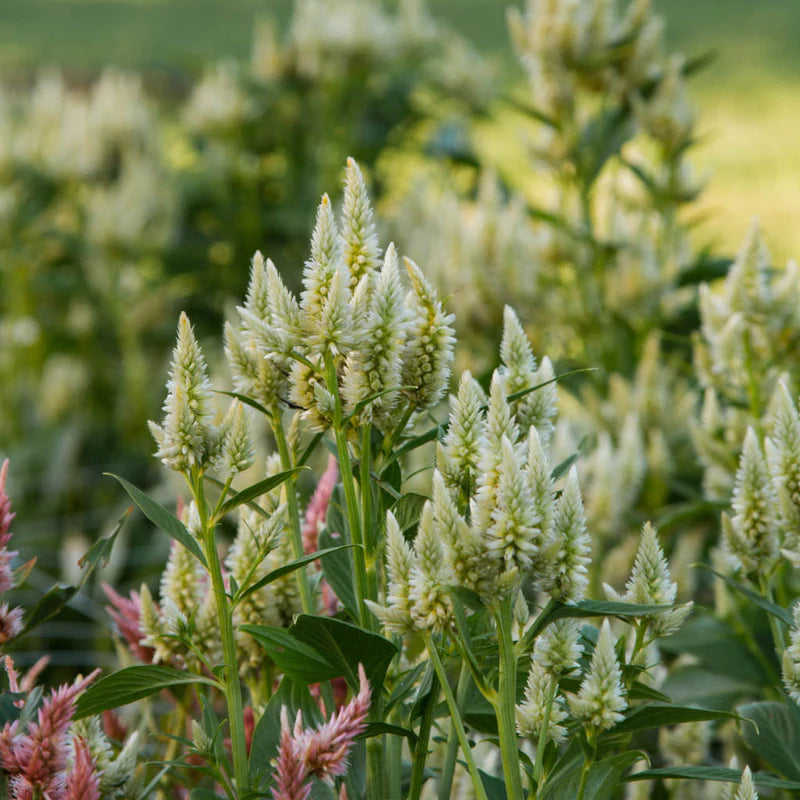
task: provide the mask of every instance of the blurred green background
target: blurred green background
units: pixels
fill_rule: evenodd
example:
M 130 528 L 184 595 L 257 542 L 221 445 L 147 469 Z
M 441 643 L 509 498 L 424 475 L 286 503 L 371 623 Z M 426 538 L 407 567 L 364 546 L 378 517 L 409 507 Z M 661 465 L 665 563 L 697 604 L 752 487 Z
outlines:
M 796 89 L 800 76 L 800 4 L 787 0 L 767 0 L 757 3 L 746 0 L 656 0 L 656 10 L 665 17 L 667 45 L 693 55 L 713 51 L 716 60 L 690 86 L 701 111 L 702 144 L 693 158 L 699 176 L 710 180 L 700 205 L 707 215 L 705 232 L 715 243 L 739 239 L 753 214 L 760 217 L 768 231 L 769 244 L 779 261 L 800 252 L 800 195 L 794 190 L 800 169 L 800 94 Z M 249 58 L 255 18 L 270 17 L 284 25 L 290 14 L 291 0 L 30 0 L 24 2 L 0 2 L 0 75 L 21 80 L 42 65 L 54 65 L 89 76 L 107 63 L 146 71 L 151 82 L 180 81 L 209 61 L 222 57 Z M 519 74 L 508 41 L 504 12 L 509 0 L 431 0 L 429 6 L 434 15 L 449 23 L 485 53 L 503 64 L 505 74 Z

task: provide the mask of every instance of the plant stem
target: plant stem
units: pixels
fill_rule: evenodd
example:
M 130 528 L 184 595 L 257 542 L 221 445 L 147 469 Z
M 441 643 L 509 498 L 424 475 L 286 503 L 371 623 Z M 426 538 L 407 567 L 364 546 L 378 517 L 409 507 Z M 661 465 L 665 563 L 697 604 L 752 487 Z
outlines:
M 533 776 L 536 783 L 537 789 L 541 786 L 542 776 L 542 771 L 544 751 L 548 740 L 548 734 L 550 719 L 558 682 L 555 677 L 551 677 L 541 730 L 539 734 L 536 751 Z
M 291 541 L 294 559 L 300 559 L 304 554 L 301 527 L 296 489 L 294 477 L 284 482 L 286 494 L 290 526 Z M 283 425 L 280 406 L 276 403 L 272 408 L 272 429 L 280 457 L 282 470 L 286 471 L 292 469 L 293 465 Z M 296 571 L 302 606 L 304 613 L 309 614 L 314 613 L 314 609 L 311 591 L 306 568 L 302 567 Z
M 450 800 L 459 744 L 458 737 L 453 723 L 451 725 L 448 737 L 446 754 L 440 777 L 438 796 L 439 800 Z M 463 708 L 466 692 L 469 686 L 469 669 L 466 663 L 462 659 L 455 697 L 459 712 Z
M 386 796 L 387 800 L 402 800 L 402 753 L 403 741 L 401 737 L 389 735 L 387 745 Z M 396 713 L 393 717 L 393 724 L 401 725 L 401 720 Z
M 448 682 L 444 668 L 438 654 L 437 646 L 430 633 L 426 631 L 425 640 L 430 658 L 439 681 L 442 687 L 451 717 L 451 721 L 459 743 L 470 775 L 477 800 L 487 800 L 487 795 L 470 746 L 465 731 L 459 708 Z M 522 800 L 521 792 L 518 800 Z M 513 797 L 509 794 L 509 798 Z
M 523 800 L 524 796 L 523 791 L 516 728 L 516 684 L 517 660 L 512 635 L 512 597 L 501 599 L 496 615 L 499 649 L 499 678 L 497 703 L 495 707 L 498 724 L 502 762 L 508 800 Z
M 373 601 L 378 601 L 378 571 L 376 561 L 376 544 L 374 532 L 371 523 L 371 480 L 370 476 L 371 464 L 371 437 L 372 427 L 370 422 L 363 426 L 362 432 L 360 466 L 361 518 L 361 526 L 365 547 L 365 559 L 367 571 L 367 597 Z
M 357 597 L 359 621 L 360 625 L 368 629 L 374 629 L 374 618 L 369 614 L 364 601 L 367 596 L 367 579 L 364 544 L 349 447 L 343 428 L 341 403 L 338 386 L 338 381 L 335 364 L 331 353 L 325 353 L 325 363 L 328 388 L 335 400 L 333 425 L 345 498 L 345 502 L 351 541 L 355 546 L 353 555 L 354 581 Z
M 767 613 L 769 623 L 777 655 L 780 662 L 783 652 L 786 648 L 785 639 L 779 627 L 777 620 L 772 613 Z M 760 578 L 760 589 L 765 598 L 771 602 L 774 602 L 770 579 L 763 575 Z
M 408 796 L 408 800 L 419 800 L 424 780 L 424 774 L 428 753 L 428 747 L 433 720 L 433 716 L 439 692 L 439 679 L 435 674 L 432 679 L 430 691 L 423 704 L 423 710 L 418 735 L 417 743 L 414 749 L 412 761 L 412 771 Z
M 205 497 L 202 474 L 195 474 L 194 479 L 195 499 L 200 517 L 205 554 L 215 596 L 218 620 L 223 650 L 224 692 L 227 706 L 236 790 L 238 794 L 244 791 L 248 784 L 248 770 L 242 696 L 233 626 L 231 606 L 226 592 L 218 553 L 216 547 L 214 526 L 208 524 L 208 509 Z

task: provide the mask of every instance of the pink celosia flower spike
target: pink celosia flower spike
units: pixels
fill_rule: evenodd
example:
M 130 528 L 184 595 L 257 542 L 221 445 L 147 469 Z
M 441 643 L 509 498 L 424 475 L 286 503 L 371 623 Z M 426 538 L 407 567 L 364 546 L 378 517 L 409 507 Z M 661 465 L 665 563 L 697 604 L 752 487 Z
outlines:
M 371 691 L 363 666 L 359 665 L 360 692 L 345 706 L 333 714 L 330 720 L 315 730 L 302 728 L 302 718 L 299 712 L 293 729 L 290 733 L 288 714 L 285 707 L 281 711 L 282 730 L 275 776 L 274 800 L 307 800 L 311 790 L 308 779 L 312 777 L 327 779 L 344 775 L 347 769 L 347 760 L 355 739 L 366 727 L 365 721 L 370 707 Z
M 344 775 L 347 769 L 347 759 L 355 738 L 366 728 L 365 720 L 369 711 L 371 696 L 371 691 L 362 665 L 359 666 L 360 691 L 351 701 L 333 714 L 330 719 L 317 730 L 303 732 L 303 757 L 309 772 L 319 778 Z
M 141 644 L 145 636 L 140 627 L 141 607 L 141 599 L 139 593 L 132 590 L 129 598 L 123 597 L 107 584 L 103 583 L 102 588 L 112 605 L 105 608 L 114 622 L 132 654 L 145 664 L 152 663 L 155 653 L 154 649 Z
M 100 800 L 99 782 L 95 764 L 86 741 L 78 736 L 74 741 L 74 760 L 66 778 L 66 786 L 63 800 Z
M 330 455 L 327 467 L 319 481 L 306 510 L 302 532 L 304 551 L 308 554 L 314 552 L 318 549 L 318 534 L 320 525 L 325 519 L 330 498 L 338 479 L 338 469 L 337 462 L 334 456 Z
M 14 587 L 14 577 L 11 562 L 16 552 L 7 550 L 6 546 L 11 538 L 10 527 L 11 522 L 15 516 L 11 511 L 11 504 L 5 488 L 8 469 L 8 459 L 6 459 L 0 469 L 0 594 Z M 6 606 L 4 617 L 9 613 Z
M 281 709 L 281 735 L 275 775 L 275 787 L 273 791 L 273 800 L 307 800 L 311 791 L 311 784 L 306 784 L 307 772 L 303 761 L 298 752 L 297 742 L 290 727 L 287 710 L 285 706 Z M 295 731 L 297 731 L 297 724 L 301 724 L 301 716 L 299 711 Z
M 78 696 L 99 673 L 99 668 L 85 678 L 79 678 L 73 685 L 64 685 L 53 691 L 43 702 L 38 711 L 36 721 L 29 724 L 26 733 L 19 732 L 19 721 L 8 722 L 0 733 L 0 766 L 12 776 L 9 786 L 12 800 L 24 800 L 29 797 L 61 798 L 64 792 L 67 749 L 67 734 Z M 7 658 L 6 669 L 10 670 Z

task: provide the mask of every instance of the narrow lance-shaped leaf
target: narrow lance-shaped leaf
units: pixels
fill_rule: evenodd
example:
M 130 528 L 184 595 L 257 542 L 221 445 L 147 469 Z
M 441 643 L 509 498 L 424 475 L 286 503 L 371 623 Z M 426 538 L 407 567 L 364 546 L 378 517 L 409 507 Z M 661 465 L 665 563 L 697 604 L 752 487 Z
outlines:
M 208 567 L 205 557 L 198 543 L 176 516 L 154 500 L 137 487 L 121 477 L 110 473 L 104 473 L 119 482 L 139 508 L 152 523 L 177 541 L 196 557 L 204 567 Z

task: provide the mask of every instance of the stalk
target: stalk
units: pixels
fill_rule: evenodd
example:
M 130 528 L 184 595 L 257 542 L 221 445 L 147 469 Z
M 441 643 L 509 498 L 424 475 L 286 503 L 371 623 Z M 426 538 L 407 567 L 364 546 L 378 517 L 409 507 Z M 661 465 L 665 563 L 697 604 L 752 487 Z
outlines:
M 408 796 L 408 800 L 419 800 L 424 780 L 424 774 L 428 753 L 428 748 L 433 720 L 433 716 L 438 696 L 439 680 L 438 673 L 433 677 L 430 692 L 425 700 L 418 735 L 417 743 L 413 753 L 411 778 Z
M 448 682 L 444 668 L 438 654 L 436 645 L 430 633 L 425 631 L 425 641 L 432 664 L 444 692 L 446 701 L 451 715 L 451 720 L 470 775 L 477 800 L 488 800 L 484 786 L 476 765 L 472 751 L 468 741 L 459 709 Z M 519 800 L 523 800 L 520 782 L 520 789 Z M 511 794 L 507 794 L 509 798 L 515 798 Z
M 339 464 L 345 496 L 346 510 L 352 543 L 355 545 L 353 557 L 354 579 L 357 597 L 359 620 L 361 626 L 368 629 L 374 629 L 373 617 L 369 614 L 364 601 L 367 596 L 367 578 L 364 545 L 354 479 L 348 443 L 343 429 L 342 412 L 335 364 L 330 353 L 325 353 L 326 376 L 329 390 L 335 399 L 333 427 L 339 460 Z
M 367 570 L 367 597 L 376 602 L 378 598 L 378 571 L 375 559 L 376 548 L 375 533 L 371 525 L 371 480 L 370 476 L 371 464 L 371 438 L 372 426 L 370 422 L 363 426 L 362 433 L 360 467 L 361 515 L 361 526 L 365 547 L 365 559 Z
M 504 776 L 508 800 L 524 800 L 516 728 L 516 673 L 517 659 L 512 637 L 512 624 L 513 620 L 511 598 L 507 597 L 502 600 L 496 616 L 498 631 L 499 652 L 500 658 L 498 696 L 495 708 L 497 717 Z
M 451 796 L 459 743 L 454 723 L 451 725 L 448 737 L 446 754 L 440 777 L 439 790 L 438 796 L 439 800 L 450 800 Z M 466 664 L 462 659 L 455 697 L 459 712 L 463 707 L 464 701 L 469 684 L 469 670 Z
M 291 541 L 294 559 L 300 559 L 304 553 L 297 495 L 294 479 L 291 478 L 284 483 L 286 494 L 290 525 Z M 281 411 L 277 403 L 272 406 L 272 428 L 281 461 L 281 468 L 285 471 L 292 469 L 293 465 L 283 425 Z M 314 614 L 313 601 L 306 568 L 302 566 L 297 572 L 297 578 L 303 611 L 307 614 Z
M 205 497 L 202 475 L 194 474 L 195 496 L 201 523 L 204 549 L 215 597 L 224 657 L 224 693 L 227 705 L 235 781 L 237 793 L 244 791 L 248 784 L 248 770 L 242 696 L 233 626 L 231 605 L 225 589 L 220 562 L 216 547 L 214 528 L 208 521 L 208 510 Z
M 403 743 L 401 738 L 397 736 L 389 736 L 387 744 L 386 796 L 387 800 L 402 800 L 402 751 Z M 399 725 L 401 721 L 396 713 L 393 717 L 393 724 Z
M 551 677 L 542 726 L 537 744 L 533 776 L 536 783 L 537 791 L 541 784 L 542 778 L 542 768 L 544 752 L 548 738 L 548 733 L 551 714 L 556 692 L 557 684 L 557 678 Z

